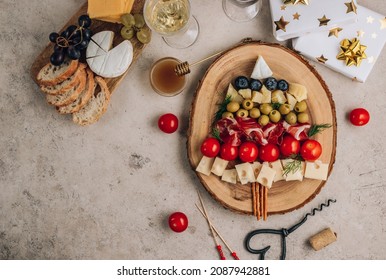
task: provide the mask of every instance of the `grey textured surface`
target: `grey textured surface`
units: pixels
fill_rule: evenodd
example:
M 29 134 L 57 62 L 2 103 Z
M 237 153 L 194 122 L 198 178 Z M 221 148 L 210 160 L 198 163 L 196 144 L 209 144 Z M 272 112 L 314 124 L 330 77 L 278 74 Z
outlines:
M 201 33 L 197 43 L 187 50 L 171 50 L 157 34 L 112 97 L 108 111 L 98 123 L 89 127 L 77 127 L 68 117 L 58 115 L 54 108 L 48 106 L 38 88 L 29 76 L 29 69 L 33 61 L 47 43 L 48 33 L 59 29 L 84 1 L 56 1 L 52 0 L 28 1 L 0 0 L 0 128 L 0 259 L 216 259 L 217 255 L 206 222 L 193 205 L 197 200 L 196 189 L 203 189 L 188 163 L 185 144 L 189 110 L 194 90 L 209 62 L 196 67 L 189 77 L 189 86 L 181 95 L 171 98 L 160 97 L 153 92 L 148 82 L 148 71 L 152 62 L 164 56 L 173 56 L 192 62 L 214 52 L 228 47 L 245 37 L 273 42 L 268 2 L 264 1 L 263 12 L 249 23 L 233 23 L 223 13 L 220 1 L 192 0 L 193 13 L 200 23 Z M 386 70 L 386 56 L 383 50 L 366 84 L 356 83 L 320 65 L 315 65 L 331 89 L 336 104 L 338 125 L 338 141 L 336 162 L 332 175 L 320 194 L 302 209 L 280 216 L 271 216 L 265 224 L 257 223 L 254 217 L 237 214 L 223 208 L 204 191 L 204 199 L 213 222 L 242 259 L 256 259 L 243 248 L 244 237 L 251 230 L 263 227 L 281 228 L 291 226 L 313 207 L 332 197 L 339 201 L 319 215 L 311 218 L 303 227 L 288 238 L 288 259 L 386 259 L 386 171 L 385 130 L 386 85 L 384 74 Z M 318 252 L 313 251 L 307 243 L 308 238 L 326 227 L 331 227 L 338 235 L 338 241 Z M 172 111 L 179 116 L 181 125 L 178 133 L 170 135 L 160 133 L 156 124 L 159 114 Z M 351 126 L 346 118 L 347 112 L 356 107 L 365 107 L 371 112 L 372 120 L 366 127 L 359 128 Z M 190 222 L 188 230 L 180 234 L 174 233 L 167 228 L 167 216 L 174 211 L 186 212 Z M 369 8 L 386 14 L 386 2 L 381 0 L 358 1 Z M 259 240 L 259 244 L 276 244 L 269 258 L 278 257 L 279 240 L 271 237 Z

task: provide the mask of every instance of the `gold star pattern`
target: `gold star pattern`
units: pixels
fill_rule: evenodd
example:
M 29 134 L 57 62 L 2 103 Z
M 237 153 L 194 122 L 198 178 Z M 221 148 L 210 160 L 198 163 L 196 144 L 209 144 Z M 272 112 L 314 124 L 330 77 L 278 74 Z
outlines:
M 341 51 L 339 53 L 336 58 L 339 60 L 344 60 L 346 64 L 346 66 L 350 66 L 354 65 L 358 67 L 361 64 L 362 60 L 367 58 L 365 51 L 368 48 L 365 46 L 360 44 L 360 41 L 356 38 L 355 38 L 351 40 L 345 39 L 340 42 L 340 47 Z
M 351 81 L 357 82 L 358 82 L 358 81 L 357 77 L 355 77 L 351 79 L 353 80 Z
M 326 62 L 327 60 L 328 62 L 328 59 L 324 57 L 323 53 L 321 56 L 316 58 L 319 62 L 325 64 Z
M 359 37 L 363 37 L 365 33 L 363 30 L 359 30 L 358 32 L 357 30 L 357 36 Z
M 301 15 L 299 13 L 295 13 L 294 15 L 293 13 L 293 19 L 295 20 L 299 20 L 299 19 Z
M 293 4 L 294 0 L 284 0 L 283 2 L 285 5 L 292 4 Z
M 328 37 L 334 36 L 338 38 L 339 34 L 339 32 L 343 30 L 342 28 L 337 27 L 332 29 L 329 31 L 329 33 Z
M 380 30 L 381 29 L 382 30 L 386 28 L 386 17 L 384 18 L 379 20 L 381 24 Z
M 374 32 L 374 33 L 371 34 L 371 38 L 376 39 L 378 35 Z
M 319 22 L 320 22 L 319 26 L 327 26 L 327 25 L 330 20 L 331 19 L 328 19 L 325 15 L 321 18 L 318 18 Z
M 276 31 L 280 30 L 284 30 L 282 31 L 286 32 L 286 25 L 287 25 L 290 23 L 284 20 L 283 16 L 281 16 L 280 20 L 276 21 L 274 21 L 274 22 L 276 26 Z
M 286 5 L 282 5 L 281 8 L 281 10 L 285 10 L 286 9 Z
M 352 1 L 344 4 L 348 7 L 347 8 L 346 14 L 350 13 L 351 12 L 355 12 L 353 13 L 357 14 L 357 7 L 354 2 L 355 1 L 351 0 Z
M 309 5 L 308 0 L 294 0 L 293 3 L 295 5 L 299 4 L 300 3 L 305 5 Z
M 370 16 L 365 19 L 367 19 L 367 23 L 371 23 L 372 24 L 374 20 L 375 19 L 371 16 Z

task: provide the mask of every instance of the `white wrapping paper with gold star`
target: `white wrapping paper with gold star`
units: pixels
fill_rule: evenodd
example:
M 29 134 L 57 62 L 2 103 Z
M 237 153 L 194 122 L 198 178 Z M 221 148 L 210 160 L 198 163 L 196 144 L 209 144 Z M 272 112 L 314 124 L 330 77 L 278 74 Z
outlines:
M 357 18 L 356 9 L 357 11 L 357 5 L 356 0 L 270 0 L 271 17 L 273 26 L 273 34 L 278 41 L 281 41 L 294 38 L 312 32 L 324 31 L 329 29 L 334 26 L 350 24 L 355 22 Z
M 303 55 L 349 77 L 354 80 L 361 82 L 365 82 L 382 50 L 386 41 L 386 18 L 385 16 L 358 5 L 357 9 L 358 21 L 354 24 L 330 27 L 331 29 L 323 32 L 308 34 L 293 40 L 293 47 Z

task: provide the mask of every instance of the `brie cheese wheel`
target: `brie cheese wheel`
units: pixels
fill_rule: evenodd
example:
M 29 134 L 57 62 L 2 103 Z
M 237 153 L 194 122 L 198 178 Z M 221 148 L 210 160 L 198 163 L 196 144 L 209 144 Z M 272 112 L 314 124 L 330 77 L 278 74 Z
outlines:
M 290 172 L 285 176 L 285 180 L 288 181 L 303 181 L 305 166 L 305 162 L 303 161 L 301 161 L 301 167 L 295 172 Z M 282 165 L 285 170 L 286 165 L 294 161 L 293 159 L 284 159 L 286 160 L 282 160 Z
M 228 164 L 228 161 L 221 159 L 223 158 L 217 157 L 216 157 L 212 166 L 211 171 L 214 174 L 218 176 L 222 176 L 224 171 Z
M 260 55 L 257 60 L 255 64 L 254 68 L 251 75 L 251 78 L 256 79 L 258 80 L 267 78 L 272 76 L 273 74 L 272 70 L 270 69 L 268 65 L 265 61 L 263 57 Z
M 306 167 L 304 177 L 306 178 L 320 180 L 327 180 L 329 164 L 325 164 L 320 161 L 317 161 L 313 162 L 306 162 Z
M 133 58 L 133 47 L 130 41 L 125 40 L 115 47 L 111 49 L 114 36 L 114 33 L 111 31 L 102 31 L 92 36 L 92 40 L 90 41 L 86 51 L 86 60 L 91 70 L 96 74 L 103 77 L 108 78 L 113 78 L 117 77 L 121 75 L 127 70 L 131 63 Z
M 224 170 L 223 174 L 221 178 L 221 180 L 229 183 L 236 184 L 237 182 L 237 173 L 236 169 L 227 169 L 229 170 Z
M 196 171 L 208 176 L 211 174 L 211 170 L 214 160 L 214 158 L 210 158 L 205 156 L 203 156 L 198 165 L 196 168 Z
M 262 164 L 266 165 L 275 170 L 276 173 L 274 177 L 273 182 L 282 181 L 280 180 L 285 180 L 284 176 L 283 175 L 283 169 L 282 164 L 280 160 L 277 160 L 273 162 L 265 162 Z
M 276 174 L 276 172 L 272 167 L 271 169 L 268 165 L 264 165 L 264 163 L 256 180 L 256 182 L 257 182 L 264 186 L 271 189 L 273 181 Z
M 255 182 L 254 171 L 250 163 L 243 163 L 235 166 L 239 180 L 240 180 L 241 184 L 246 184 L 250 182 Z

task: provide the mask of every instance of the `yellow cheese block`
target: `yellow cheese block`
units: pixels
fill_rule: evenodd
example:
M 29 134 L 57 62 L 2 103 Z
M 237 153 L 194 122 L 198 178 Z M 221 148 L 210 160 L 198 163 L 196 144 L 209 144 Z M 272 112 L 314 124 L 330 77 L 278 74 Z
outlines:
M 88 0 L 88 13 L 90 18 L 94 18 L 111 22 L 120 22 L 120 16 L 126 13 L 130 13 L 134 2 L 134 0 Z

